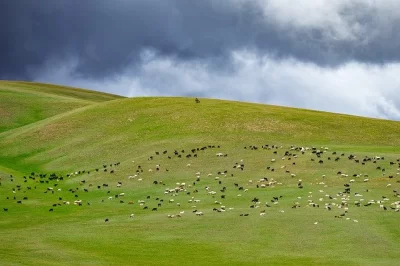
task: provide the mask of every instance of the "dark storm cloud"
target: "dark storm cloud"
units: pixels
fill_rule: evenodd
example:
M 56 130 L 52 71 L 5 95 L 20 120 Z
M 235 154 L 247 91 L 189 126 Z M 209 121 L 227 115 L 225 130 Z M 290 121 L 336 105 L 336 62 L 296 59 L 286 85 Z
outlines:
M 400 66 L 400 11 L 397 0 L 296 0 L 295 5 L 292 0 L 203 0 L 199 1 L 179 0 L 12 0 L 0 2 L 0 79 L 21 79 L 75 86 L 129 96 L 195 96 L 274 104 L 400 120 L 399 76 Z
M 206 0 L 198 1 L 176 0 L 153 0 L 133 1 L 123 0 L 105 1 L 75 0 L 65 1 L 43 0 L 20 0 L 16 1 L 2 1 L 0 5 L 0 28 L 1 32 L 0 53 L 0 77 L 32 79 L 36 70 L 44 67 L 49 61 L 61 62 L 73 59 L 78 62 L 73 75 L 99 79 L 119 73 L 128 66 L 141 65 L 140 56 L 144 49 L 152 49 L 160 56 L 172 57 L 179 61 L 201 60 L 211 62 L 219 69 L 229 68 L 230 56 L 231 51 L 246 49 L 269 55 L 275 58 L 291 58 L 324 66 L 335 66 L 352 60 L 371 63 L 382 63 L 398 61 L 400 56 L 399 20 L 390 21 L 390 28 L 379 29 L 384 26 L 376 17 L 376 10 L 357 2 L 353 5 L 347 5 L 340 10 L 341 18 L 349 25 L 361 25 L 364 30 L 359 33 L 364 43 L 360 43 L 360 39 L 326 37 L 331 29 L 322 27 L 297 27 L 293 25 L 278 26 L 262 9 L 258 1 L 220 1 Z M 378 34 L 368 36 L 368 29 Z

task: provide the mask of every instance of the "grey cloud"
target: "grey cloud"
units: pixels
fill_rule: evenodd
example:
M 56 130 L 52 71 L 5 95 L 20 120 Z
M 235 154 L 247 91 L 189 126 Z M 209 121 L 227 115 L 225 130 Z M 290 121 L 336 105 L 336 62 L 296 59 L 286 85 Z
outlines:
M 263 11 L 263 6 L 275 1 L 249 1 L 239 0 L 225 1 L 209 0 L 197 1 L 175 0 L 168 1 L 156 0 L 130 1 L 125 0 L 105 1 L 74 0 L 66 1 L 38 0 L 4 1 L 0 5 L 1 40 L 0 45 L 0 78 L 34 79 L 32 68 L 40 70 L 49 62 L 63 62 L 77 57 L 79 64 L 75 69 L 75 76 L 96 78 L 113 77 L 128 67 L 141 65 L 140 53 L 147 49 L 153 49 L 160 56 L 174 57 L 178 61 L 202 60 L 212 63 L 217 70 L 231 69 L 230 52 L 245 49 L 256 51 L 261 55 L 267 54 L 278 59 L 293 58 L 327 67 L 336 67 L 347 62 L 354 61 L 380 64 L 399 61 L 400 36 L 396 33 L 400 31 L 400 22 L 396 14 L 384 20 L 381 10 L 372 5 L 366 5 L 357 0 L 351 5 L 344 5 L 334 10 L 344 25 L 357 33 L 358 39 L 335 38 L 329 34 L 335 24 L 320 24 L 325 27 L 310 26 L 305 27 L 282 23 Z
M 284 105 L 400 120 L 400 100 L 398 93 L 400 82 L 398 78 L 400 55 L 400 11 L 396 10 L 397 0 L 322 0 L 312 4 L 307 0 L 298 0 L 294 6 L 291 0 L 233 0 L 229 1 L 209 0 L 196 1 L 178 0 L 141 0 L 133 1 L 123 0 L 105 1 L 75 0 L 64 1 L 42 0 L 36 1 L 20 0 L 0 3 L 0 78 L 33 80 L 81 87 L 131 96 L 150 96 L 154 95 L 207 97 Z M 320 9 L 313 13 L 314 6 Z
M 214 71 L 212 63 L 201 61 L 181 62 L 172 57 L 160 57 L 153 54 L 141 57 L 144 63 L 139 67 L 127 68 L 117 76 L 100 81 L 93 78 L 71 78 L 77 65 L 73 63 L 57 67 L 51 66 L 45 71 L 35 73 L 39 80 L 49 80 L 55 83 L 69 83 L 69 85 L 95 89 L 102 91 L 116 91 L 128 96 L 183 96 L 202 97 L 233 100 L 289 106 L 380 118 L 400 120 L 400 100 L 398 93 L 400 86 L 400 79 L 397 75 L 400 71 L 400 64 L 396 63 L 385 66 L 372 66 L 360 63 L 349 63 L 335 69 L 324 68 L 310 63 L 305 63 L 292 59 L 278 59 L 268 56 L 260 57 L 257 53 L 245 51 L 239 51 L 229 55 L 234 69 L 233 74 Z

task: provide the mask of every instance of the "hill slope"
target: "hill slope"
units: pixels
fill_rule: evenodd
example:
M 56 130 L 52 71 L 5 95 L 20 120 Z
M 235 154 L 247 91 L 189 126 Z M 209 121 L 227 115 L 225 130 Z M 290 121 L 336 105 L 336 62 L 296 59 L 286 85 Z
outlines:
M 92 104 L 122 98 L 121 96 L 114 95 L 98 92 L 48 84 L 27 82 L 5 81 L 0 81 L 0 133 L 15 128 L 39 121 L 46 118 Z
M 44 120 L 27 129 L 14 130 L 0 136 L 0 149 L 4 152 L 0 156 L 3 165 L 9 168 L 29 166 L 35 169 L 45 166 L 48 170 L 97 164 L 103 161 L 113 160 L 126 161 L 137 154 L 132 148 L 144 152 L 161 143 L 165 145 L 179 147 L 181 143 L 192 144 L 205 142 L 227 144 L 235 146 L 245 143 L 262 143 L 270 140 L 284 144 L 319 145 L 331 145 L 373 151 L 374 149 L 396 151 L 400 145 L 400 122 L 358 117 L 283 107 L 205 99 L 196 105 L 192 99 L 182 98 L 133 98 L 108 102 L 82 109 L 65 116 Z
M 400 259 L 400 229 L 398 225 L 400 212 L 400 123 L 396 122 L 267 105 L 204 99 L 198 105 L 190 98 L 151 98 L 118 99 L 104 102 L 82 104 L 87 98 L 77 100 L 81 105 L 29 124 L 0 133 L 0 243 L 0 264 L 11 265 L 215 265 L 397 265 Z M 62 97 L 71 93 L 65 89 Z

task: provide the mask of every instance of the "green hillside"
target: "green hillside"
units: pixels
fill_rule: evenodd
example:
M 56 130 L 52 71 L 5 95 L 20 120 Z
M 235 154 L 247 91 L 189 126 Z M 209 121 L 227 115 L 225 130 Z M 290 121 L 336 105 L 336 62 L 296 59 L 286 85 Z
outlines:
M 116 98 L 91 92 L 48 86 L 39 93 L 78 99 L 57 104 L 69 106 L 32 120 L 34 111 L 20 108 L 19 100 L 4 97 L 5 112 L 13 108 L 19 112 L 19 119 L 0 120 L 0 126 L 5 129 L 0 135 L 0 209 L 0 240 L 3 246 L 0 252 L 0 265 L 286 265 L 398 265 L 400 258 L 400 122 L 267 105 L 209 99 L 202 99 L 198 104 L 191 98 L 167 97 Z M 29 94 L 29 83 L 21 83 L 21 88 L 16 85 L 12 93 Z M 36 99 L 36 105 L 44 110 L 43 99 Z
M 0 133 L 48 118 L 58 114 L 64 113 L 78 108 L 96 103 L 122 98 L 119 96 L 86 90 L 76 89 L 48 84 L 24 82 L 4 81 L 0 81 Z
M 161 143 L 168 147 L 200 143 L 222 143 L 233 147 L 248 143 L 260 143 L 271 141 L 278 143 L 305 145 L 326 145 L 341 146 L 345 149 L 353 148 L 357 150 L 372 151 L 396 151 L 400 145 L 400 122 L 365 118 L 283 107 L 205 99 L 199 104 L 188 98 L 133 98 L 109 102 L 79 110 L 67 116 L 57 117 L 41 121 L 28 130 L 22 129 L 3 134 L 0 139 L 0 148 L 6 156 L 2 156 L 3 165 L 12 168 L 17 165 L 20 170 L 25 166 L 33 167 L 33 169 L 52 170 L 62 167 L 70 170 L 78 166 L 94 165 L 109 160 L 128 160 L 137 155 L 133 148 L 141 153 L 152 150 Z

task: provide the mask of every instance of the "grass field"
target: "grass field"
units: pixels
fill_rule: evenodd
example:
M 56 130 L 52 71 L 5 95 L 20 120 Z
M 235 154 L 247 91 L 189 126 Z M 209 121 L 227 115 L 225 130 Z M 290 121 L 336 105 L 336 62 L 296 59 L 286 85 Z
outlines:
M 49 84 L 22 82 L 0 81 L 0 97 L 1 101 L 0 110 L 0 134 L 8 130 L 30 124 L 55 115 L 60 114 L 85 106 L 109 100 L 118 99 L 123 97 L 108 94 L 66 87 L 57 86 Z
M 0 219 L 0 265 L 188 265 L 400 265 L 400 203 L 400 164 L 400 122 L 265 105 L 206 99 L 197 104 L 190 98 L 126 98 L 89 91 L 25 82 L 0 82 Z M 345 193 L 345 183 L 350 185 L 351 193 Z M 315 150 L 325 151 L 318 158 Z M 81 206 L 73 204 L 77 200 L 81 200 Z M 58 177 L 49 180 L 51 173 Z M 308 148 L 302 154 L 300 147 Z M 357 157 L 349 160 L 350 153 Z M 218 158 L 217 153 L 227 154 Z

